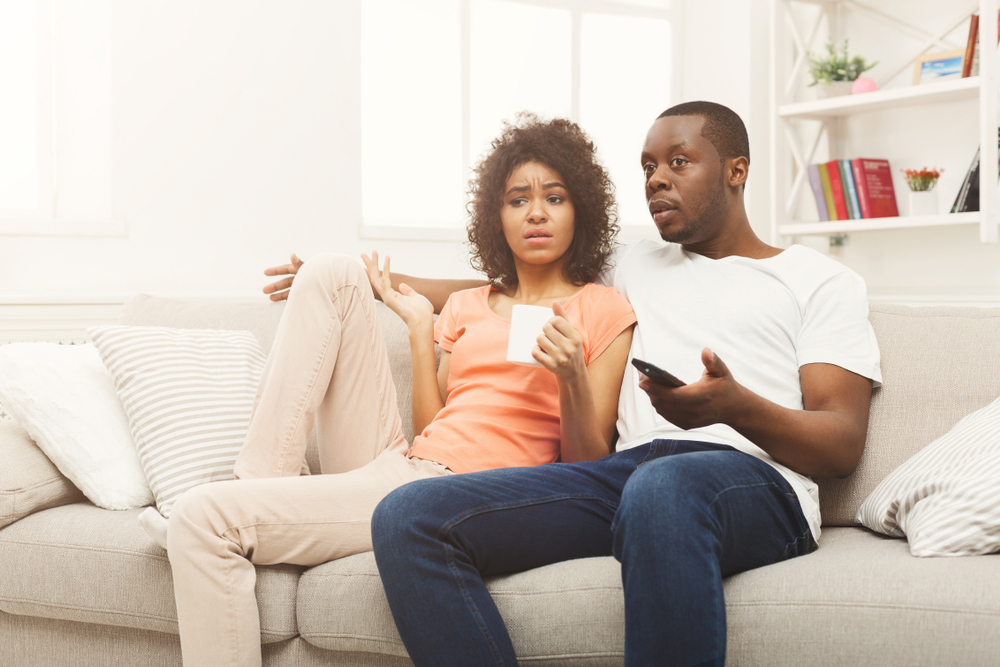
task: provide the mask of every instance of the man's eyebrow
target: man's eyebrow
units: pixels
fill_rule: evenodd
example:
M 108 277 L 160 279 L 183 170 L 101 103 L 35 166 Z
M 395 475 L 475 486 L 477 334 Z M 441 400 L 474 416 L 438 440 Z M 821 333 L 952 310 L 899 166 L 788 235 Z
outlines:
M 509 189 L 506 194 L 510 194 L 516 192 L 522 192 L 530 190 L 532 188 L 528 185 L 521 186 L 516 186 Z M 558 182 L 551 182 L 543 185 L 543 189 L 548 189 L 557 188 L 568 189 L 562 183 Z

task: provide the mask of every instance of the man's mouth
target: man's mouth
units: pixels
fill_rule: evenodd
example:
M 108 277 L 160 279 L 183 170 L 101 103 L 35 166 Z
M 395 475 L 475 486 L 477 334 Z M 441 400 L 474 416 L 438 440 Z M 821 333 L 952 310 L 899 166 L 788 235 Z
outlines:
M 655 223 L 660 224 L 669 220 L 677 209 L 679 205 L 672 201 L 664 199 L 653 199 L 648 202 L 648 207 Z

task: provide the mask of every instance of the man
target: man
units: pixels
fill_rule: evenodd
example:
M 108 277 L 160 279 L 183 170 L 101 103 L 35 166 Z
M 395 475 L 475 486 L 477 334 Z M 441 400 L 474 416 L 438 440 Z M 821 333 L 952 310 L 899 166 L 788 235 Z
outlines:
M 662 367 L 690 384 L 676 388 L 662 385 L 629 369 L 619 403 L 617 452 L 595 462 L 500 470 L 410 484 L 389 495 L 377 509 L 372 526 L 375 553 L 392 612 L 415 665 L 515 665 L 516 659 L 506 628 L 481 578 L 519 571 L 569 559 L 613 554 L 621 562 L 625 604 L 626 665 L 724 665 L 727 638 L 722 578 L 814 550 L 820 529 L 817 487 L 807 476 L 846 476 L 856 467 L 864 447 L 872 386 L 880 380 L 878 348 L 868 323 L 864 281 L 840 264 L 798 245 L 783 251 L 765 244 L 752 233 L 742 196 L 750 165 L 746 129 L 737 115 L 722 105 L 694 101 L 665 110 L 649 130 L 641 156 L 649 210 L 666 245 L 646 242 L 619 249 L 605 280 L 629 299 L 638 319 L 630 355 Z

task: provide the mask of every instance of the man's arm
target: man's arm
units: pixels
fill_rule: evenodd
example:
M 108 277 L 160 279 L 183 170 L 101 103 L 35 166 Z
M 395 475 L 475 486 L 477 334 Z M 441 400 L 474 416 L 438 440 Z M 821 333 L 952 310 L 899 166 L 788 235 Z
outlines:
M 449 296 L 457 291 L 479 287 L 485 285 L 485 280 L 428 279 L 393 273 L 390 277 L 393 290 L 398 290 L 401 283 L 406 283 L 416 291 L 427 298 L 433 304 L 435 313 L 440 313 Z M 265 275 L 270 276 L 287 275 L 288 277 L 267 285 L 263 288 L 263 292 L 273 301 L 279 301 L 287 299 L 289 291 L 293 283 L 295 275 L 304 263 L 294 253 L 289 264 L 269 268 L 264 271 Z M 374 298 L 381 300 L 378 292 L 373 289 Z
M 872 380 L 831 364 L 815 363 L 801 366 L 800 373 L 804 410 L 784 408 L 750 391 L 737 382 L 721 359 L 707 348 L 701 353 L 705 371 L 698 382 L 678 388 L 667 388 L 643 377 L 639 385 L 648 395 L 657 412 L 673 424 L 688 429 L 724 422 L 772 456 L 778 462 L 801 474 L 819 477 L 845 477 L 857 467 L 865 445 L 872 389 Z

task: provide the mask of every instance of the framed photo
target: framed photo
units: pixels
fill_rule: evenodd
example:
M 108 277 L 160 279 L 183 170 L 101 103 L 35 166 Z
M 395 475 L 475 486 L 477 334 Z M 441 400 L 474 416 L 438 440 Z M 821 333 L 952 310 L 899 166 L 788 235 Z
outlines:
M 961 78 L 963 59 L 965 55 L 965 48 L 941 53 L 920 55 L 915 59 L 914 80 L 914 85 L 942 82 Z

